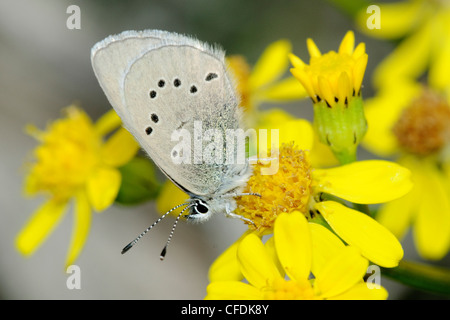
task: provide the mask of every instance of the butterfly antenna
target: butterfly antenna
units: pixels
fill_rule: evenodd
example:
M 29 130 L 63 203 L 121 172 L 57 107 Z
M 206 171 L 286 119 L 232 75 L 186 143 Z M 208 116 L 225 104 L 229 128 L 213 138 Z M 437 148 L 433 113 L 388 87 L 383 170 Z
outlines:
M 141 233 L 137 238 L 132 241 L 122 249 L 121 254 L 123 254 L 125 253 L 135 245 L 140 239 L 158 223 L 174 210 L 182 206 L 190 204 L 189 201 L 188 203 L 184 203 L 177 206 L 171 209 L 154 222 L 154 223 Z M 181 211 L 184 212 L 184 211 L 186 208 Z
M 191 204 L 183 209 L 177 217 L 175 221 L 166 244 L 163 249 L 160 255 L 160 259 L 161 261 L 164 260 L 167 250 L 168 245 L 169 245 L 174 233 L 176 227 L 179 220 L 184 212 L 185 211 L 190 208 L 196 205 L 197 204 Z

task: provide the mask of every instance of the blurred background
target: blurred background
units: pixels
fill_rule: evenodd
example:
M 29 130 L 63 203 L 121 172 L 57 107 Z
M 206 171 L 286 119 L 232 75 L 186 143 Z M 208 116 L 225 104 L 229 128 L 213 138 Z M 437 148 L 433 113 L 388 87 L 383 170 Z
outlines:
M 68 290 L 66 286 L 67 275 L 63 267 L 72 229 L 72 212 L 68 213 L 53 233 L 33 256 L 25 258 L 14 249 L 14 238 L 35 209 L 42 203 L 43 198 L 24 199 L 23 194 L 24 165 L 37 143 L 25 133 L 24 127 L 31 123 L 42 129 L 50 121 L 61 117 L 61 109 L 76 101 L 94 120 L 109 110 L 110 106 L 95 77 L 90 64 L 90 50 L 93 45 L 107 36 L 126 30 L 158 29 L 193 35 L 204 41 L 221 44 L 228 54 L 242 54 L 253 64 L 269 43 L 282 38 L 290 39 L 295 54 L 308 62 L 309 58 L 305 43 L 307 37 L 312 37 L 322 52 L 336 49 L 348 29 L 356 29 L 351 19 L 327 1 L 255 0 L 195 0 L 133 1 L 103 0 L 1 0 L 0 5 L 0 271 L 0 299 L 202 299 L 206 292 L 208 268 L 217 256 L 234 241 L 246 229 L 240 221 L 217 216 L 201 226 L 180 223 L 164 262 L 159 261 L 159 254 L 167 239 L 173 220 L 169 218 L 162 222 L 135 247 L 125 255 L 120 254 L 121 249 L 158 217 L 153 201 L 134 207 L 113 206 L 103 212 L 93 216 L 92 227 L 85 248 L 76 263 L 81 268 L 81 290 Z M 371 72 L 378 62 L 392 50 L 393 44 L 369 38 L 356 31 L 356 42 L 366 42 L 369 61 L 365 79 L 370 79 Z M 383 277 L 380 283 L 389 290 L 391 299 L 414 297 L 434 297 L 413 290 Z M 311 119 L 311 100 L 279 105 L 295 115 Z M 81 11 L 81 29 L 69 30 L 65 24 L 70 15 L 66 11 L 69 5 L 78 5 Z M 418 260 L 413 246 L 407 246 L 406 257 Z M 366 80 L 363 95 L 372 96 L 370 82 Z

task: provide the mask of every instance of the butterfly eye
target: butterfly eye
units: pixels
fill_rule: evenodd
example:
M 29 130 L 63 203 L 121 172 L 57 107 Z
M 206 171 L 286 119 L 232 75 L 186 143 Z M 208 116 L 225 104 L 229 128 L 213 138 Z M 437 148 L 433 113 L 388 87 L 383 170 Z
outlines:
M 209 208 L 206 203 L 200 200 L 198 200 L 197 202 L 196 200 L 196 205 L 194 206 L 194 210 L 199 214 L 206 214 L 209 210 Z

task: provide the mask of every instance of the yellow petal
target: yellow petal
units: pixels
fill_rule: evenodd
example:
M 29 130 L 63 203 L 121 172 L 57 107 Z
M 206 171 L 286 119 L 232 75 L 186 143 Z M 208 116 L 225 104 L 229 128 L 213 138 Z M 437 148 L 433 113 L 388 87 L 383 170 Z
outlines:
M 424 73 L 425 70 L 430 57 L 430 49 L 432 46 L 431 41 L 432 37 L 430 36 L 432 32 L 431 26 L 427 24 L 420 29 L 415 33 L 400 43 L 389 56 L 380 63 L 374 72 L 374 83 L 377 88 L 381 88 L 385 86 L 394 86 L 401 78 L 417 78 Z
M 297 56 L 291 53 L 287 55 L 291 63 L 294 67 L 295 68 L 303 69 L 306 64 Z
M 112 204 L 117 196 L 118 192 L 120 188 L 121 180 L 121 174 L 117 169 L 104 167 L 105 168 L 98 168 L 90 177 L 87 182 L 86 188 L 88 197 L 91 204 L 96 211 L 103 211 Z
M 269 110 L 260 112 L 256 126 L 256 130 L 263 129 L 269 130 L 274 129 L 279 130 L 279 137 L 278 141 L 280 146 L 284 143 L 289 143 L 295 140 L 295 144 L 301 149 L 305 150 L 309 150 L 313 147 L 314 132 L 311 124 L 307 120 L 297 119 L 281 109 L 274 108 Z M 258 145 L 260 151 L 265 151 L 271 146 L 271 135 L 268 134 L 268 138 L 267 145 Z M 255 152 L 249 154 L 257 154 Z
M 413 157 L 404 156 L 398 160 L 398 163 L 407 168 L 411 171 L 414 185 L 411 191 L 404 196 L 396 200 L 394 200 L 383 205 L 379 210 L 376 216 L 377 220 L 391 231 L 398 239 L 402 239 L 408 230 L 411 223 L 416 219 L 417 209 L 422 198 L 422 189 L 429 189 L 420 179 L 420 175 L 417 175 L 417 172 L 421 172 L 422 163 Z
M 51 233 L 60 221 L 67 207 L 67 202 L 60 202 L 49 200 L 36 210 L 26 224 L 24 228 L 20 231 L 15 240 L 16 247 L 19 252 L 27 256 L 33 254 Z
M 337 97 L 340 102 L 345 102 L 345 99 L 351 97 L 353 89 L 353 85 L 351 83 L 348 75 L 346 72 L 342 72 L 340 76 L 339 77 L 337 91 Z
M 237 259 L 237 249 L 242 239 L 252 232 L 248 230 L 235 242 L 224 251 L 212 264 L 209 269 L 208 277 L 210 282 L 225 281 L 239 281 L 243 279 L 243 276 L 241 272 L 240 266 Z
M 444 89 L 449 86 L 450 80 L 450 72 L 447 71 L 450 70 L 450 32 L 448 32 L 446 36 L 442 35 L 443 39 L 439 39 L 438 43 L 439 49 L 435 51 L 435 55 L 432 60 L 430 67 L 428 79 L 429 83 L 432 88 Z M 448 12 L 446 16 L 447 22 L 450 18 Z
M 263 296 L 262 292 L 258 289 L 248 284 L 242 282 L 234 281 L 220 281 L 210 283 L 207 287 L 207 294 L 204 300 L 262 300 Z
M 311 270 L 312 252 L 311 238 L 308 224 L 304 215 L 300 211 L 295 211 L 291 213 L 283 213 L 278 216 L 275 222 L 274 229 L 275 245 L 279 259 L 287 274 L 291 279 L 300 281 L 308 279 Z
M 295 140 L 295 145 L 302 150 L 311 150 L 313 146 L 314 137 L 314 133 L 312 125 L 306 120 L 300 119 L 286 121 L 280 128 L 280 134 L 279 139 L 280 146 L 284 143 L 289 143 Z
M 253 90 L 267 85 L 273 82 L 282 76 L 288 67 L 288 55 L 291 50 L 291 45 L 289 41 L 285 40 L 279 40 L 269 45 L 262 54 L 260 58 L 259 58 L 250 75 L 249 82 L 250 88 Z
M 272 236 L 266 241 L 265 246 L 266 250 L 272 258 L 274 262 L 274 263 L 277 267 L 279 272 L 282 277 L 285 275 L 285 271 L 278 258 L 278 257 L 275 245 L 274 237 Z
M 307 45 L 308 51 L 310 55 L 311 58 L 315 57 L 319 57 L 321 56 L 321 52 L 320 51 L 313 40 L 310 38 L 308 38 L 307 41 Z
M 386 300 L 388 296 L 387 290 L 381 286 L 377 288 L 369 288 L 365 282 L 360 282 L 348 290 L 340 294 L 333 297 L 333 300 Z
M 313 172 L 313 179 L 317 181 L 316 192 L 324 192 L 332 194 L 349 201 L 356 203 L 370 204 L 386 202 L 401 197 L 411 190 L 412 186 L 409 170 L 395 163 L 382 160 L 368 160 L 366 161 L 360 161 L 334 168 L 328 169 L 318 169 Z
M 423 16 L 421 13 L 424 1 L 404 1 L 402 2 L 398 2 L 386 4 L 378 4 L 380 16 L 380 29 L 369 29 L 367 25 L 368 21 L 372 15 L 377 14 L 373 11 L 368 12 L 366 7 L 357 14 L 356 21 L 361 31 L 371 36 L 388 39 L 396 39 L 402 37 L 413 29 L 418 23 Z
M 317 133 L 314 133 L 313 143 L 313 147 L 310 153 L 310 160 L 313 168 L 329 167 L 338 165 L 338 162 L 335 156 L 331 150 L 328 145 L 324 144 L 320 141 Z
M 294 68 L 291 68 L 290 70 L 292 74 L 301 84 L 308 94 L 313 100 L 313 101 L 317 102 L 316 93 L 308 75 L 302 70 Z
M 353 71 L 353 87 L 357 93 L 360 91 L 362 84 L 367 64 L 368 60 L 368 56 L 367 54 L 363 54 L 355 63 L 355 65 Z
M 315 208 L 320 212 L 331 227 L 346 243 L 359 249 L 362 255 L 374 263 L 387 268 L 396 267 L 403 256 L 403 251 L 402 247 L 396 238 L 390 231 L 373 219 L 366 215 L 360 212 L 333 201 L 323 201 L 315 204 Z
M 256 124 L 257 129 L 264 129 L 279 128 L 283 123 L 296 119 L 292 115 L 282 109 L 278 108 L 272 108 L 266 111 L 261 111 L 258 116 L 257 126 Z
M 368 128 L 365 136 L 362 142 L 365 148 L 378 155 L 385 157 L 392 155 L 398 152 L 398 143 L 392 129 L 400 114 L 402 106 L 394 101 L 388 96 L 379 95 L 375 97 L 365 100 L 365 114 L 368 124 Z
M 324 99 L 328 102 L 328 105 L 333 106 L 335 103 L 335 93 L 332 91 L 331 86 L 328 80 L 328 79 L 323 76 L 320 75 L 318 78 L 318 83 L 320 92 L 318 93 L 321 98 Z
M 66 261 L 66 268 L 74 263 L 78 257 L 82 250 L 87 239 L 89 232 L 91 224 L 91 209 L 86 195 L 84 192 L 80 192 L 76 195 L 75 199 L 74 222 L 71 242 L 67 256 Z
M 338 237 L 329 230 L 323 226 L 316 223 L 309 223 L 309 229 L 311 233 L 312 243 L 312 265 L 311 270 L 314 275 L 318 274 L 323 267 L 329 261 L 343 249 L 345 245 Z
M 362 257 L 357 249 L 351 246 L 347 246 L 324 265 L 322 269 L 315 276 L 315 280 L 314 285 L 316 292 L 324 298 L 331 298 L 348 290 L 362 280 L 368 267 L 368 260 Z
M 124 128 L 120 128 L 117 132 L 112 135 L 102 146 L 101 154 L 103 162 L 108 166 L 117 167 L 124 165 L 132 159 L 138 151 L 140 147 L 139 145 L 132 135 Z
M 423 162 L 420 169 L 415 169 L 415 175 L 417 182 L 421 187 L 420 202 L 414 228 L 414 237 L 418 251 L 422 257 L 432 260 L 438 260 L 444 257 L 448 252 L 450 248 L 450 188 L 441 171 L 431 163 L 427 163 Z
M 122 123 L 120 118 L 117 114 L 112 108 L 98 119 L 94 126 L 97 133 L 101 136 L 103 136 L 111 132 L 121 126 Z
M 407 232 L 412 221 L 414 211 L 417 205 L 417 193 L 413 192 L 417 187 L 415 186 L 411 192 L 397 200 L 394 200 L 383 205 L 379 210 L 376 216 L 378 222 L 387 228 L 400 240 L 404 237 Z
M 358 59 L 363 55 L 365 54 L 365 43 L 362 42 L 358 44 L 354 51 L 352 55 L 353 59 L 357 60 Z
M 242 239 L 238 247 L 237 253 L 237 257 L 240 264 L 242 273 L 249 283 L 257 288 L 262 288 L 272 283 L 275 279 L 282 278 L 272 258 L 265 248 L 259 237 L 252 233 Z
M 355 39 L 353 31 L 348 31 L 341 42 L 338 52 L 340 53 L 338 54 L 345 54 L 352 55 L 354 49 Z
M 274 84 L 254 94 L 257 94 L 257 98 L 269 102 L 280 102 L 291 101 L 301 99 L 307 97 L 308 95 L 306 91 L 296 78 L 292 77 L 289 77 Z

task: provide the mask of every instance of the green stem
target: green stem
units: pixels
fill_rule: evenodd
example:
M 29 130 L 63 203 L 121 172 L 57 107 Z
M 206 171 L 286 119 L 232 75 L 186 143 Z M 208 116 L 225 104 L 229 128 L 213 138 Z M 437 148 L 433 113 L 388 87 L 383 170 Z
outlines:
M 415 288 L 450 297 L 450 269 L 420 263 L 402 260 L 397 268 L 382 268 L 382 274 L 387 276 L 394 280 Z
M 370 209 L 368 205 L 366 204 L 361 204 L 353 203 L 353 205 L 354 209 L 359 211 L 369 216 L 370 217 L 374 218 L 374 215 L 372 214 Z

